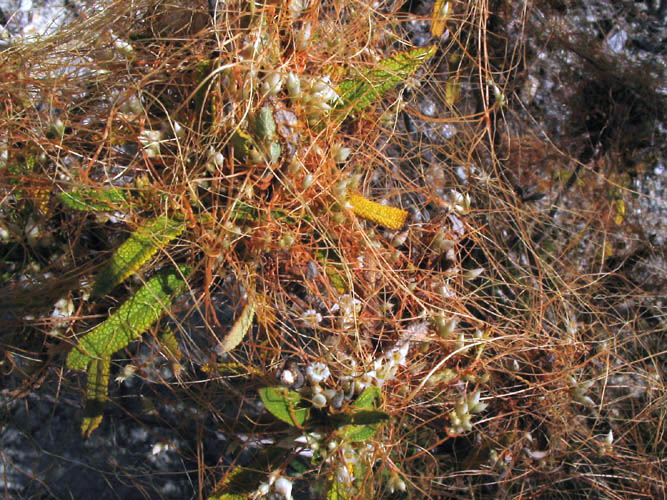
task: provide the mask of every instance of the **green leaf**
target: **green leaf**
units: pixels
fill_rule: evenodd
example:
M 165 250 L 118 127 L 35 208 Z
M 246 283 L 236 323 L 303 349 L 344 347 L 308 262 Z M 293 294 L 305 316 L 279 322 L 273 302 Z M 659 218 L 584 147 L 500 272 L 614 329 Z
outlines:
M 357 112 L 364 109 L 380 98 L 389 90 L 399 83 L 406 80 L 420 67 L 435 54 L 437 46 L 417 48 L 411 50 L 398 53 L 383 61 L 376 67 L 363 71 L 356 77 L 345 80 L 339 85 L 338 89 L 347 112 Z
M 88 366 L 87 373 L 87 380 L 85 396 L 84 414 L 81 429 L 83 437 L 89 437 L 94 430 L 100 425 L 103 419 L 103 413 L 108 393 L 108 387 L 111 357 L 109 356 L 104 358 L 92 360 Z
M 389 420 L 389 415 L 380 411 L 363 411 L 352 414 L 343 419 L 343 422 L 349 425 L 344 425 L 339 429 L 339 433 L 343 438 L 349 442 L 362 442 L 371 438 L 377 431 L 380 425 Z
M 254 141 L 248 133 L 238 128 L 233 134 L 230 142 L 234 150 L 234 156 L 240 163 L 245 163 L 248 158 L 250 151 L 254 145 Z
M 136 231 L 116 250 L 108 263 L 99 273 L 93 288 L 93 296 L 102 296 L 135 272 L 157 252 L 184 230 L 184 224 L 180 221 L 173 220 L 166 216 L 162 216 L 147 221 L 138 227 Z
M 68 192 L 63 192 L 58 195 L 59 200 L 66 206 L 74 210 L 98 212 L 103 211 L 107 211 L 126 210 L 130 207 L 129 202 L 129 197 L 125 189 L 117 188 L 111 188 L 109 189 L 79 189 Z
M 82 337 L 79 343 L 69 354 L 67 358 L 67 367 L 76 370 L 84 370 L 87 364 L 94 359 L 103 359 L 123 348 L 142 334 L 161 317 L 164 311 L 170 308 L 172 300 L 185 289 L 185 283 L 181 275 L 189 274 L 189 267 L 180 265 L 179 271 L 173 268 L 159 273 L 150 279 L 136 294 L 131 297 L 115 312 L 105 321 L 96 327 L 90 332 Z
M 346 441 L 351 442 L 363 442 L 369 439 L 377 432 L 378 428 L 375 426 L 366 426 L 350 425 L 344 427 L 340 430 L 340 434 Z
M 268 143 L 275 137 L 277 128 L 273 117 L 273 113 L 270 107 L 267 105 L 262 107 L 257 114 L 254 124 L 254 133 L 258 141 Z
M 382 423 L 390 419 L 385 412 L 374 410 L 376 401 L 381 399 L 381 390 L 375 386 L 368 386 L 351 405 L 351 408 L 361 410 L 349 415 L 343 416 L 339 421 L 340 428 L 339 432 L 342 437 L 349 442 L 362 442 L 368 440 L 375 434 Z
M 299 393 L 277 386 L 279 387 L 264 387 L 259 390 L 259 395 L 267 410 L 277 418 L 292 426 L 301 427 L 308 418 L 309 414 L 309 409 L 305 408 L 297 408 L 302 398 Z
M 382 394 L 379 388 L 371 385 L 366 388 L 358 397 L 352 404 L 352 407 L 359 410 L 373 410 L 375 407 L 375 401 L 381 398 Z
M 231 330 L 225 337 L 221 343 L 217 346 L 216 351 L 219 355 L 233 350 L 243 339 L 252 325 L 255 312 L 255 305 L 253 300 L 249 297 L 239 317 L 234 324 Z
M 389 415 L 383 411 L 375 410 L 364 410 L 345 416 L 345 424 L 358 425 L 373 425 L 385 422 L 389 420 Z

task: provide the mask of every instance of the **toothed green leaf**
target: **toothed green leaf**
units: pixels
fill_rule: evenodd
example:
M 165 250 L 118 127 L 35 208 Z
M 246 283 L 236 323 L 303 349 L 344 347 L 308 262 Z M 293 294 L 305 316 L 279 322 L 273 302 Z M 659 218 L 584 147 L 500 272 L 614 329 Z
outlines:
M 420 67 L 435 54 L 437 47 L 431 46 L 398 53 L 380 62 L 378 66 L 361 72 L 358 76 L 345 80 L 340 84 L 338 89 L 347 112 L 357 112 L 364 109 L 380 98 L 385 93 L 399 83 L 406 80 Z
M 300 394 L 282 387 L 264 387 L 259 390 L 259 395 L 267 410 L 277 418 L 293 426 L 301 427 L 307 419 L 310 411 L 306 408 L 298 408 L 301 398 Z
M 107 189 L 78 189 L 73 191 L 60 193 L 58 197 L 63 204 L 68 207 L 76 210 L 97 212 L 104 211 L 108 211 L 125 210 L 129 208 L 129 199 L 126 190 L 118 188 L 111 188 Z
M 87 373 L 87 379 L 85 397 L 84 415 L 81 428 L 83 437 L 89 437 L 94 430 L 100 425 L 103 419 L 103 415 L 104 407 L 107 399 L 111 357 L 108 356 L 104 358 L 92 360 L 88 366 Z
M 166 216 L 161 216 L 155 219 L 150 220 L 141 225 L 137 229 L 115 252 L 108 263 L 99 273 L 93 288 L 93 296 L 101 296 L 108 292 L 134 273 L 158 251 L 184 230 L 184 224 L 180 221 L 173 220 Z
M 150 279 L 136 294 L 131 297 L 115 312 L 105 321 L 81 338 L 80 342 L 69 354 L 67 358 L 67 366 L 72 369 L 83 370 L 92 359 L 102 359 L 125 347 L 142 334 L 170 308 L 172 300 L 185 289 L 185 283 L 181 275 L 189 274 L 189 267 L 180 265 L 179 271 L 173 268 L 159 273 Z

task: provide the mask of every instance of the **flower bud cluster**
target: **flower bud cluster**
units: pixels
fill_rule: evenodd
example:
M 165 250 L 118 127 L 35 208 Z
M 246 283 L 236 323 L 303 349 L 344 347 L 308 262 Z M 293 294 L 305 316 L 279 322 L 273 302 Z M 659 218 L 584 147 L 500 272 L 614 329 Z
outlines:
M 328 76 L 318 78 L 312 78 L 302 77 L 300 81 L 301 95 L 300 93 L 301 102 L 304 107 L 307 119 L 309 123 L 316 123 L 331 111 L 332 107 L 341 102 L 341 98 L 334 88 Z
M 471 203 L 471 199 L 469 194 L 463 194 L 456 190 L 451 190 L 444 196 L 445 200 L 450 206 L 454 210 L 460 213 L 467 213 L 470 209 Z
M 472 430 L 471 417 L 472 415 L 483 411 L 487 408 L 488 404 L 480 401 L 480 391 L 477 391 L 468 396 L 462 396 L 458 401 L 454 410 L 452 410 L 449 414 L 451 425 L 450 431 L 455 434 L 459 434 Z
M 577 381 L 573 376 L 568 376 L 568 383 L 572 386 L 569 391 L 571 399 L 587 406 L 595 406 L 595 402 L 588 396 L 586 394 L 595 382 L 591 380 L 581 382 Z

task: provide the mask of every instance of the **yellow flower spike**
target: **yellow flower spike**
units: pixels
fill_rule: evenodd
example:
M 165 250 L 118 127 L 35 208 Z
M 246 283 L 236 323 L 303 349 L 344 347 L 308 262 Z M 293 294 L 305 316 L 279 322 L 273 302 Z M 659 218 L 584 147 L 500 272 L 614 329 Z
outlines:
M 379 224 L 389 229 L 396 230 L 400 229 L 404 224 L 407 218 L 408 212 L 399 208 L 387 206 L 367 199 L 360 195 L 356 194 L 350 194 L 347 201 L 356 215 Z

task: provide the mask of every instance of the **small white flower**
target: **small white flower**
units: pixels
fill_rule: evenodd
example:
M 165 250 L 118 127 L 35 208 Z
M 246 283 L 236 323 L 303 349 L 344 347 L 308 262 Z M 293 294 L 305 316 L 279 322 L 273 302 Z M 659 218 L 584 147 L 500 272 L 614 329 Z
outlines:
M 342 449 L 342 457 L 345 464 L 356 464 L 358 461 L 358 456 L 356 452 L 351 447 L 345 446 Z
M 124 54 L 130 54 L 133 52 L 133 48 L 131 44 L 128 42 L 119 38 L 116 38 L 113 43 L 115 49 Z
M 68 317 L 72 315 L 74 311 L 74 305 L 71 299 L 61 298 L 56 303 L 53 311 L 51 316 L 54 318 Z
M 309 309 L 302 314 L 301 320 L 307 327 L 314 328 L 322 321 L 322 315 L 313 309 Z
M 324 393 L 317 393 L 313 395 L 312 400 L 312 405 L 316 408 L 320 409 L 325 407 L 327 404 L 327 399 Z
M 154 157 L 160 154 L 160 142 L 162 139 L 162 132 L 159 130 L 154 130 L 144 129 L 139 135 L 139 141 L 143 146 L 147 156 L 150 157 Z
M 118 110 L 124 115 L 129 118 L 142 114 L 144 111 L 144 109 L 140 99 L 136 94 L 131 94 L 127 99 L 123 101 Z
M 178 122 L 174 120 L 173 125 L 173 132 L 175 137 L 179 139 L 183 139 L 185 135 L 186 131 L 184 127 Z
M 306 367 L 306 374 L 308 378 L 312 384 L 318 384 L 322 381 L 326 379 L 330 376 L 330 371 L 326 364 L 321 362 L 317 362 L 311 364 Z
M 350 472 L 346 466 L 342 465 L 337 468 L 336 473 L 336 481 L 346 484 L 350 484 L 354 480 L 354 476 Z
M 455 190 L 450 190 L 446 198 L 452 208 L 457 211 L 463 213 L 467 212 L 470 209 L 471 201 L 469 194 L 463 194 Z
M 124 383 L 129 381 L 134 375 L 137 369 L 137 367 L 131 364 L 128 364 L 122 369 L 121 374 L 116 377 L 115 381 L 119 383 Z
M 409 343 L 404 341 L 401 345 L 397 345 L 392 348 L 387 352 L 385 354 L 385 358 L 394 364 L 394 363 L 400 366 L 404 366 L 406 363 L 406 359 L 409 349 Z
M 270 489 L 270 485 L 266 482 L 262 482 L 258 487 L 254 495 L 252 496 L 255 498 L 260 498 L 265 496 L 269 493 Z
M 292 494 L 291 494 L 293 483 L 287 479 L 283 477 L 279 477 L 273 485 L 273 490 L 282 495 L 285 500 L 292 500 Z
M 387 485 L 389 490 L 392 494 L 396 491 L 406 491 L 406 484 L 396 473 L 392 473 Z
M 152 447 L 151 454 L 155 456 L 160 454 L 164 452 L 170 451 L 174 449 L 174 447 L 172 444 L 164 442 L 159 442 L 161 443 L 157 443 Z
M 457 318 L 452 318 L 448 320 L 442 316 L 438 316 L 436 320 L 436 324 L 439 336 L 443 338 L 449 337 L 455 332 L 457 325 Z
M 281 373 L 281 374 L 280 378 L 283 385 L 288 386 L 292 385 L 295 382 L 296 378 L 294 374 L 291 370 L 287 369 Z

